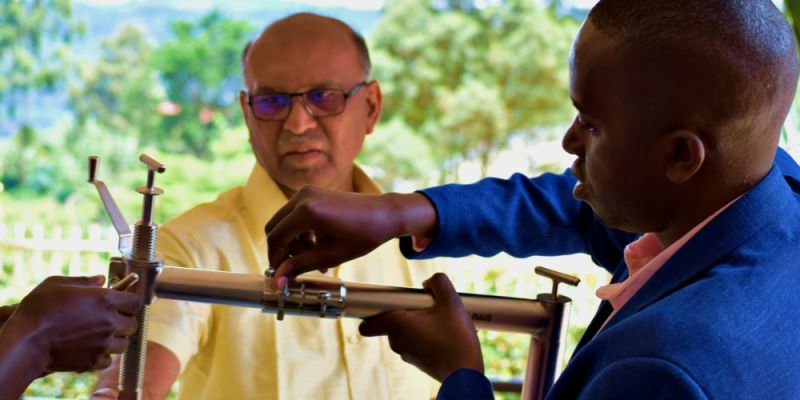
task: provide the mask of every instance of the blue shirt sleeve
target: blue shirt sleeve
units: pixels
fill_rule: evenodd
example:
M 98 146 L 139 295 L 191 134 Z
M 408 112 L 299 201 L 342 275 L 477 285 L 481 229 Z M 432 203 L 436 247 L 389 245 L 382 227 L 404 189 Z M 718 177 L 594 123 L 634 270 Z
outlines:
M 515 257 L 561 255 L 580 253 L 590 254 L 596 263 L 611 271 L 615 268 L 621 259 L 624 246 L 635 239 L 637 235 L 607 228 L 598 221 L 588 205 L 573 198 L 572 190 L 577 181 L 569 170 L 562 174 L 545 174 L 532 178 L 517 173 L 508 179 L 487 178 L 469 185 L 451 184 L 427 189 L 420 191 L 432 201 L 437 213 L 438 222 L 436 238 L 423 253 L 415 253 L 408 238 L 401 239 L 401 249 L 408 258 L 459 257 L 474 254 L 482 256 L 491 256 L 503 251 Z
M 442 383 L 442 385 L 437 395 L 437 400 L 494 400 L 494 395 L 490 381 L 481 373 L 472 369 L 463 368 L 451 373 Z

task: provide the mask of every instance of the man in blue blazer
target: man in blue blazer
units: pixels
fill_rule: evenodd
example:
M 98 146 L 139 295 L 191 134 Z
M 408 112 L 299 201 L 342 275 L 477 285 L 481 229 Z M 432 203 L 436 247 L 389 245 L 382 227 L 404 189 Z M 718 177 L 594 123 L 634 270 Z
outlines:
M 601 291 L 605 299 L 564 372 L 548 394 L 549 398 L 625 399 L 800 398 L 800 373 L 794 352 L 800 345 L 800 296 L 796 295 L 800 282 L 800 167 L 778 146 L 781 127 L 793 100 L 798 76 L 797 48 L 791 28 L 770 0 L 600 0 L 580 30 L 570 59 L 571 95 L 578 114 L 563 140 L 563 148 L 577 158 L 570 172 L 560 175 L 546 174 L 532 179 L 517 174 L 508 180 L 486 179 L 471 185 L 447 185 L 415 193 L 372 196 L 332 193 L 313 188 L 302 189 L 267 225 L 270 264 L 277 267 L 276 285 L 284 285 L 287 277 L 359 256 L 392 237 L 401 237 L 401 247 L 408 257 L 491 255 L 503 251 L 516 256 L 586 253 L 613 274 L 613 284 Z M 443 383 L 440 399 L 491 398 L 474 329 L 449 281 L 440 274 L 425 283 L 437 301 L 432 309 L 390 313 L 362 323 L 363 335 L 389 335 L 393 350 Z M 295 242 L 313 236 L 315 242 Z

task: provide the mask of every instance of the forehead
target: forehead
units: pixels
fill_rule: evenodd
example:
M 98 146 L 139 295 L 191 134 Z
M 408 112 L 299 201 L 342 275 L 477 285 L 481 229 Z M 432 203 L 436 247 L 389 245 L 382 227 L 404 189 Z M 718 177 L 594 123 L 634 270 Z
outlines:
M 570 88 L 573 95 L 580 95 L 584 88 L 600 82 L 608 82 L 615 71 L 621 68 L 621 60 L 617 57 L 618 47 L 612 39 L 595 28 L 591 21 L 587 20 L 582 26 L 574 42 L 570 55 Z
M 362 79 L 357 49 L 352 37 L 345 31 L 328 27 L 316 27 L 312 29 L 289 27 L 280 29 L 266 31 L 253 45 L 247 59 L 249 80 L 248 85 L 249 89 L 268 87 L 272 89 L 288 91 L 304 90 L 323 84 L 338 86 L 350 85 Z

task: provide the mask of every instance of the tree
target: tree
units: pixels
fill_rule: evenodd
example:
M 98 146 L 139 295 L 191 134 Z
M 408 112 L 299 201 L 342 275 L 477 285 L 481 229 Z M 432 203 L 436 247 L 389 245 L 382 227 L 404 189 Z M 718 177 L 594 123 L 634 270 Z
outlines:
M 248 37 L 254 29 L 247 21 L 228 19 L 218 11 L 212 11 L 195 23 L 183 21 L 173 23 L 171 28 L 172 38 L 155 51 L 154 64 L 159 73 L 166 90 L 167 98 L 180 106 L 180 113 L 164 119 L 159 141 L 164 148 L 176 151 L 188 151 L 199 157 L 207 157 L 209 153 L 209 142 L 218 135 L 222 123 L 233 121 L 238 115 L 238 91 L 242 86 L 240 55 Z
M 23 185 L 32 176 L 36 176 L 37 165 L 32 165 L 41 159 L 42 144 L 38 133 L 32 123 L 37 109 L 36 105 L 41 104 L 40 96 L 62 84 L 68 70 L 68 45 L 80 28 L 71 18 L 71 5 L 69 0 L 0 0 L 0 81 L 0 137 L 19 132 L 16 138 L 8 143 L 3 155 L 0 180 L 6 190 L 12 190 Z
M 0 0 L 0 50 L 0 77 L 0 118 L 8 117 L 22 120 L 23 125 L 28 124 L 29 113 L 23 112 L 21 116 L 18 104 L 27 104 L 26 98 L 32 91 L 53 90 L 64 80 L 68 58 L 68 45 L 80 28 L 71 18 L 71 4 L 69 0 Z
M 376 76 L 383 83 L 385 103 L 384 115 L 388 121 L 397 118 L 427 141 L 437 166 L 445 172 L 440 179 L 449 179 L 461 161 L 477 158 L 485 169 L 493 154 L 505 146 L 510 134 L 533 134 L 535 127 L 563 123 L 571 112 L 568 98 L 568 52 L 578 25 L 574 20 L 557 17 L 552 9 L 528 0 L 512 0 L 480 6 L 471 1 L 451 0 L 435 7 L 430 0 L 396 0 L 387 4 L 381 21 L 371 37 Z
M 131 25 L 125 25 L 115 37 L 103 41 L 101 45 L 101 56 L 97 62 L 85 64 L 79 72 L 80 83 L 70 88 L 70 103 L 75 115 L 76 127 L 75 131 L 84 131 L 88 122 L 93 121 L 108 135 L 132 137 L 137 143 L 148 144 L 154 141 L 160 118 L 157 111 L 162 89 L 158 82 L 156 72 L 152 65 L 152 57 L 153 49 L 138 29 Z M 70 142 L 79 142 L 79 136 Z

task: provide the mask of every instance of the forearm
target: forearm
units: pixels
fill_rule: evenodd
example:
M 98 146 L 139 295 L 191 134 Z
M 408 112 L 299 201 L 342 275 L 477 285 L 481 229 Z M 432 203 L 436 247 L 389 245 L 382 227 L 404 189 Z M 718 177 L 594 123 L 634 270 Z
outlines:
M 102 391 L 109 391 L 116 394 L 118 390 L 119 373 L 120 365 L 120 356 L 114 356 L 111 365 L 107 368 L 97 372 L 98 377 L 95 388 L 95 393 Z M 109 396 L 109 398 L 114 398 L 114 396 Z
M 166 398 L 180 371 L 180 364 L 177 358 L 169 349 L 154 342 L 148 342 L 142 393 L 143 400 L 162 400 Z M 105 398 L 116 399 L 111 393 L 117 394 L 120 370 L 120 357 L 115 357 L 112 365 L 99 373 L 94 398 L 99 399 Z
M 46 364 L 45 350 L 37 348 L 30 332 L 11 325 L 7 325 L 0 329 L 0 389 L 0 399 L 18 399 L 30 383 L 41 376 L 45 372 Z

